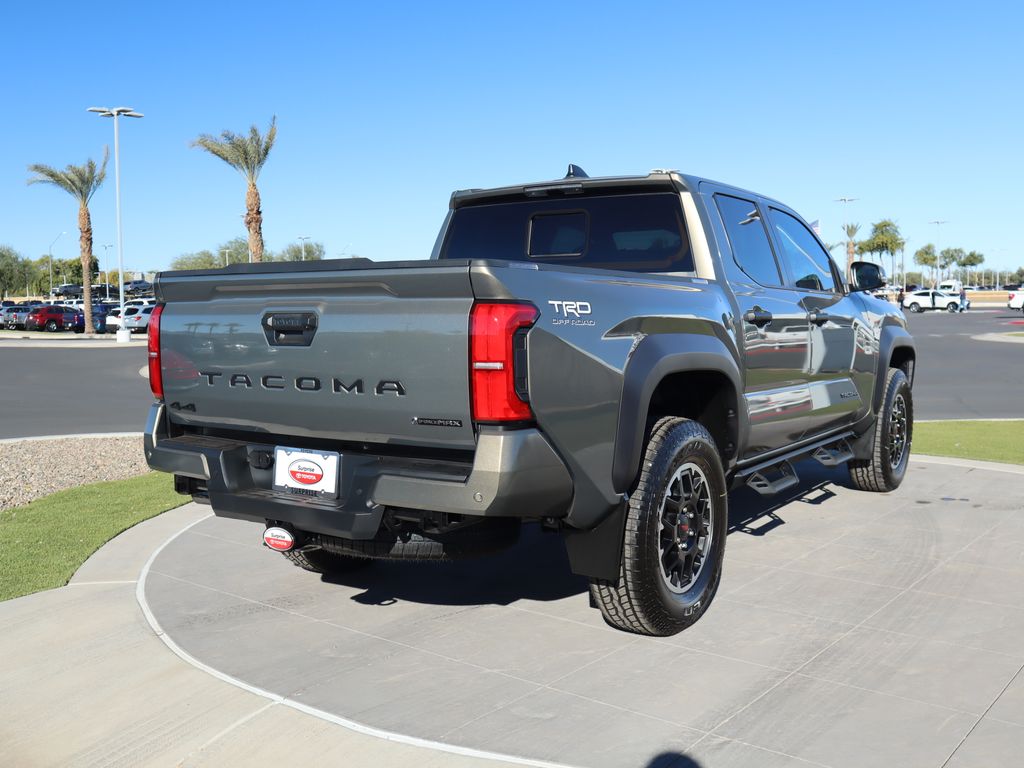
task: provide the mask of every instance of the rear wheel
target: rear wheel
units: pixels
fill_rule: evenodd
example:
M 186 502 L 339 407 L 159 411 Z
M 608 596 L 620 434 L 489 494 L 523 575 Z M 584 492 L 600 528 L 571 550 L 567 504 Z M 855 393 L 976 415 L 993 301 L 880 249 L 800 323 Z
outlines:
M 45 330 L 52 332 L 56 331 L 58 328 L 57 324 L 55 320 L 49 320 L 45 326 Z
M 645 452 L 640 479 L 629 500 L 618 581 L 591 580 L 591 595 L 607 623 L 619 629 L 644 635 L 665 636 L 675 634 L 697 622 L 710 605 L 720 583 L 727 529 L 727 500 L 724 473 L 713 438 L 701 424 L 683 418 L 665 417 L 655 424 Z
M 885 396 L 877 418 L 873 437 L 871 458 L 866 460 L 853 460 L 849 462 L 851 481 L 860 490 L 878 492 L 889 492 L 899 487 L 905 475 L 910 456 L 913 430 L 913 402 L 909 381 L 902 370 L 890 367 L 885 380 Z

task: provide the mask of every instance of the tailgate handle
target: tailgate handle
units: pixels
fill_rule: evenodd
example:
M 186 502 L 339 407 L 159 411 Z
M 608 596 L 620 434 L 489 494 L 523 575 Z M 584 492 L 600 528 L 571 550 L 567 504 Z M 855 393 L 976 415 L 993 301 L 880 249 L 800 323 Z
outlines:
M 317 330 L 318 320 L 316 313 L 309 312 L 305 313 L 267 313 L 263 318 L 262 325 L 269 344 L 273 346 L 309 346 Z

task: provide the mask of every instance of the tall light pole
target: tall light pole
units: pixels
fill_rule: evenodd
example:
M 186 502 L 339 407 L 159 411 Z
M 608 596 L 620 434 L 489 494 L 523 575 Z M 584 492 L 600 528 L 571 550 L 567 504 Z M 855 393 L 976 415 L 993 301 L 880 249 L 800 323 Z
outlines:
M 938 267 L 939 250 L 938 245 L 939 242 L 938 231 L 941 226 L 942 225 L 949 222 L 946 220 L 933 220 L 928 223 L 935 224 L 937 228 L 936 241 L 936 259 L 937 261 L 936 266 Z M 932 288 L 936 288 L 934 282 Z
M 90 107 L 87 111 L 96 113 L 103 117 L 113 118 L 114 128 L 115 187 L 117 241 L 119 288 L 120 317 L 124 318 L 123 244 L 120 202 L 119 159 L 119 117 L 143 118 L 143 114 L 135 112 L 131 107 L 116 107 L 112 108 Z M 118 328 L 115 339 L 120 343 L 128 343 L 131 339 L 131 332 L 121 323 Z
M 110 244 L 102 244 L 101 246 L 104 250 L 104 255 L 103 260 L 106 265 L 107 263 L 106 278 L 106 298 L 109 302 L 109 289 L 110 285 L 109 280 L 109 273 L 108 250 L 114 245 Z
M 311 239 L 310 236 L 298 236 L 299 241 L 300 239 L 302 249 L 301 252 L 301 260 L 304 261 L 305 259 L 305 241 Z
M 53 294 L 52 248 L 61 237 L 67 233 L 62 231 L 51 243 L 48 249 L 49 275 L 49 281 L 50 285 L 49 292 L 49 298 L 52 298 Z
M 224 261 L 224 267 L 228 267 L 228 258 L 227 254 L 230 252 L 230 248 L 225 248 L 220 251 Z

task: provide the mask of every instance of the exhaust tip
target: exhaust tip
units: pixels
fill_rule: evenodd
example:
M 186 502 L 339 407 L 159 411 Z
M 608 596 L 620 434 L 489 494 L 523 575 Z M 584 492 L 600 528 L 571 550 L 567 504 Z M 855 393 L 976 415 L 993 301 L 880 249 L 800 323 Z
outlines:
M 284 528 L 278 527 L 270 527 L 265 530 L 263 537 L 265 546 L 273 550 L 282 552 L 291 550 L 295 544 L 295 540 L 293 534 Z

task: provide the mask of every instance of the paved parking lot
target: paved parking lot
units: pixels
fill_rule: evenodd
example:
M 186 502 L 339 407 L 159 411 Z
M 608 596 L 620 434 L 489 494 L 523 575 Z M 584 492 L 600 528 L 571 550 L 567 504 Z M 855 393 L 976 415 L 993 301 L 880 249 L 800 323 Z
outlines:
M 0 416 L 0 438 L 84 432 L 142 431 L 151 397 L 146 380 L 137 374 L 147 361 L 143 340 L 137 340 L 128 348 L 92 348 L 87 340 L 62 342 L 58 349 L 52 340 L 33 342 L 0 339 Z M 1024 330 L 1024 317 L 1020 313 L 991 308 L 959 315 L 937 312 L 909 316 L 910 329 L 917 339 L 919 364 L 915 390 L 916 415 L 920 419 L 1018 417 L 1022 412 L 1015 388 L 1007 384 L 1020 380 L 1024 369 L 1024 345 L 974 341 L 973 335 Z
M 972 337 L 984 334 L 1024 331 L 1024 314 L 1004 309 L 986 308 L 955 315 L 944 312 L 907 314 L 909 329 L 914 336 L 918 354 L 918 368 L 915 380 L 914 393 L 916 417 L 923 419 L 981 418 L 1024 417 L 1016 383 L 1024 378 L 1024 344 L 1010 344 L 976 340 Z
M 32 436 L 116 432 L 142 432 L 152 399 L 147 380 L 139 375 L 140 368 L 146 364 L 146 344 L 137 342 L 125 348 L 90 347 L 91 341 L 39 342 L 3 341 L 0 345 L 0 439 Z M 62 343 L 59 348 L 47 345 Z
M 800 492 L 771 504 L 744 490 L 733 492 L 725 577 L 714 607 L 697 626 L 671 639 L 642 638 L 608 629 L 588 603 L 584 581 L 569 574 L 559 539 L 530 529 L 517 547 L 497 557 L 447 566 L 380 563 L 331 583 L 298 569 L 261 546 L 258 525 L 208 518 L 174 540 L 156 559 L 144 585 L 147 602 L 167 636 L 198 661 L 274 696 L 382 730 L 520 757 L 579 766 L 931 766 L 1009 766 L 1024 750 L 1024 530 L 1018 495 L 1005 492 L 1023 479 L 1018 475 L 915 461 L 901 490 L 882 497 L 849 490 L 844 471 L 803 463 Z

